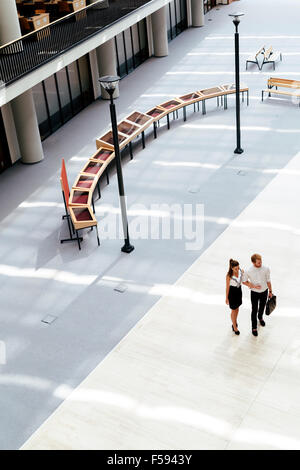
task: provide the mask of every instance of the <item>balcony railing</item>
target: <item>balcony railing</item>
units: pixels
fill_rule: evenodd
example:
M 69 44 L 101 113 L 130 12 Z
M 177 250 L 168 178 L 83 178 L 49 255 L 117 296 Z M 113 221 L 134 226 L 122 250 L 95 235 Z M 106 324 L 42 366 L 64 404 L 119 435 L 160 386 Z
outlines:
M 101 0 L 76 12 L 68 15 L 1 47 L 0 48 L 0 85 L 7 85 L 12 83 L 32 71 L 52 60 L 69 49 L 73 48 L 88 38 L 97 34 L 101 31 L 144 5 L 153 0 Z

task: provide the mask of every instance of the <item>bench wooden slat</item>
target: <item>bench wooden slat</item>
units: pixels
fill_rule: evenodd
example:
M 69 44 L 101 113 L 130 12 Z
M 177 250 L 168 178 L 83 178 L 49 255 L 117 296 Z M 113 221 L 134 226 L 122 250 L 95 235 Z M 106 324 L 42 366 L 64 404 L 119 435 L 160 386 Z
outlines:
M 268 86 L 278 86 L 290 88 L 300 88 L 300 81 L 292 80 L 288 79 L 276 78 L 272 78 L 272 77 L 268 79 Z
M 264 89 L 266 90 L 262 90 L 266 93 L 280 94 L 284 95 L 295 96 L 300 96 L 300 92 L 298 93 L 297 93 L 290 91 L 280 90 L 268 89 Z

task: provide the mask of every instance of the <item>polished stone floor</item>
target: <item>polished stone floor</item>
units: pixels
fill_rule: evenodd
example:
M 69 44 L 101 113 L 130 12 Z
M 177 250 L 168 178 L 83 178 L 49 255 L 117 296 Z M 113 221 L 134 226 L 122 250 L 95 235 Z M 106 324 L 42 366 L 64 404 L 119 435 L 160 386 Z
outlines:
M 119 252 L 123 240 L 105 239 L 107 217 L 118 212 L 117 182 L 112 170 L 109 187 L 103 184 L 101 201 L 95 204 L 102 244 L 98 249 L 94 232 L 85 234 L 81 253 L 75 244 L 60 245 L 59 238 L 67 235 L 67 228 L 61 219 L 63 210 L 59 179 L 60 160 L 64 156 L 71 183 L 95 148 L 95 140 L 109 125 L 108 103 L 100 101 L 95 102 L 44 142 L 45 160 L 36 166 L 15 165 L 0 177 L 5 203 L 0 207 L 1 346 L 6 348 L 5 364 L 0 365 L 0 448 L 19 448 L 33 435 L 26 447 L 133 448 L 291 448 L 299 446 L 297 397 L 299 393 L 298 359 L 299 331 L 297 312 L 298 189 L 295 176 L 299 175 L 299 108 L 293 100 L 272 98 L 260 103 L 261 92 L 270 76 L 300 79 L 298 17 L 300 7 L 291 0 L 265 1 L 241 0 L 237 6 L 246 12 L 240 27 L 241 79 L 250 87 L 250 106 L 243 103 L 241 115 L 243 156 L 235 156 L 235 117 L 234 98 L 228 100 L 228 110 L 218 108 L 215 100 L 208 101 L 206 116 L 189 110 L 188 119 L 171 121 L 170 131 L 163 122 L 156 141 L 149 132 L 144 151 L 137 142 L 133 161 L 124 156 L 124 177 L 130 223 L 150 218 L 163 221 L 171 205 L 205 209 L 202 215 L 203 243 L 194 250 L 188 250 L 184 238 L 132 239 L 136 251 L 128 255 Z M 233 26 L 227 15 L 237 7 L 233 4 L 212 10 L 206 17 L 206 27 L 187 30 L 171 42 L 169 57 L 148 61 L 121 82 L 117 108 L 120 119 L 135 109 L 143 111 L 171 97 L 234 80 Z M 260 251 L 272 271 L 274 290 L 278 292 L 280 306 L 256 340 L 250 333 L 249 303 L 246 290 L 243 310 L 240 315 L 241 337 L 231 335 L 228 309 L 224 302 L 224 278 L 229 257 L 236 257 L 246 266 L 252 251 Z M 245 72 L 244 61 L 250 53 L 265 44 L 283 52 L 283 60 L 274 70 L 268 65 L 260 72 L 253 64 Z M 75 421 L 83 426 L 80 413 L 87 412 L 92 403 L 101 419 L 87 421 L 80 439 L 67 426 Z M 101 441 L 89 439 L 93 423 L 97 428 Z M 63 421 L 56 440 L 52 440 L 57 418 Z M 49 314 L 57 318 L 50 325 L 42 322 Z

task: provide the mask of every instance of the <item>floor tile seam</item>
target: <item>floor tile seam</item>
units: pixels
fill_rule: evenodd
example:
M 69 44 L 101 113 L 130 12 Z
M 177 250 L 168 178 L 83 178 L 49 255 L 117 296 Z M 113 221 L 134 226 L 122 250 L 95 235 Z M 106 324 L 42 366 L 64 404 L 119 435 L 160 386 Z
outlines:
M 263 391 L 267 383 L 274 372 L 274 371 L 282 357 L 285 353 L 286 351 L 286 347 L 281 353 L 275 364 L 273 366 L 267 377 L 265 378 L 258 391 L 257 391 L 248 408 L 245 412 L 239 423 L 236 427 L 236 429 L 232 432 L 232 436 L 234 436 L 242 426 L 245 420 L 248 416 L 252 407 L 255 405 L 259 396 Z M 233 439 L 231 437 L 231 439 L 227 445 L 225 450 L 228 450 L 228 446 L 231 444 Z M 272 408 L 276 409 L 277 408 L 267 405 L 271 408 Z

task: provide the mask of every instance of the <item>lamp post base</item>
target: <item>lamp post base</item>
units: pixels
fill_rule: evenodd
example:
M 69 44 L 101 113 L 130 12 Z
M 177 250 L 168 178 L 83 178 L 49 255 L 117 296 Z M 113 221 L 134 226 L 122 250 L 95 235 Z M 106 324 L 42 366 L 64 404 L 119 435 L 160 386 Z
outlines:
M 126 244 L 126 242 L 123 247 L 122 246 L 121 251 L 126 253 L 130 253 L 134 250 L 134 246 L 129 243 Z
M 245 151 L 241 148 L 236 148 L 234 151 L 235 154 L 241 154 Z

